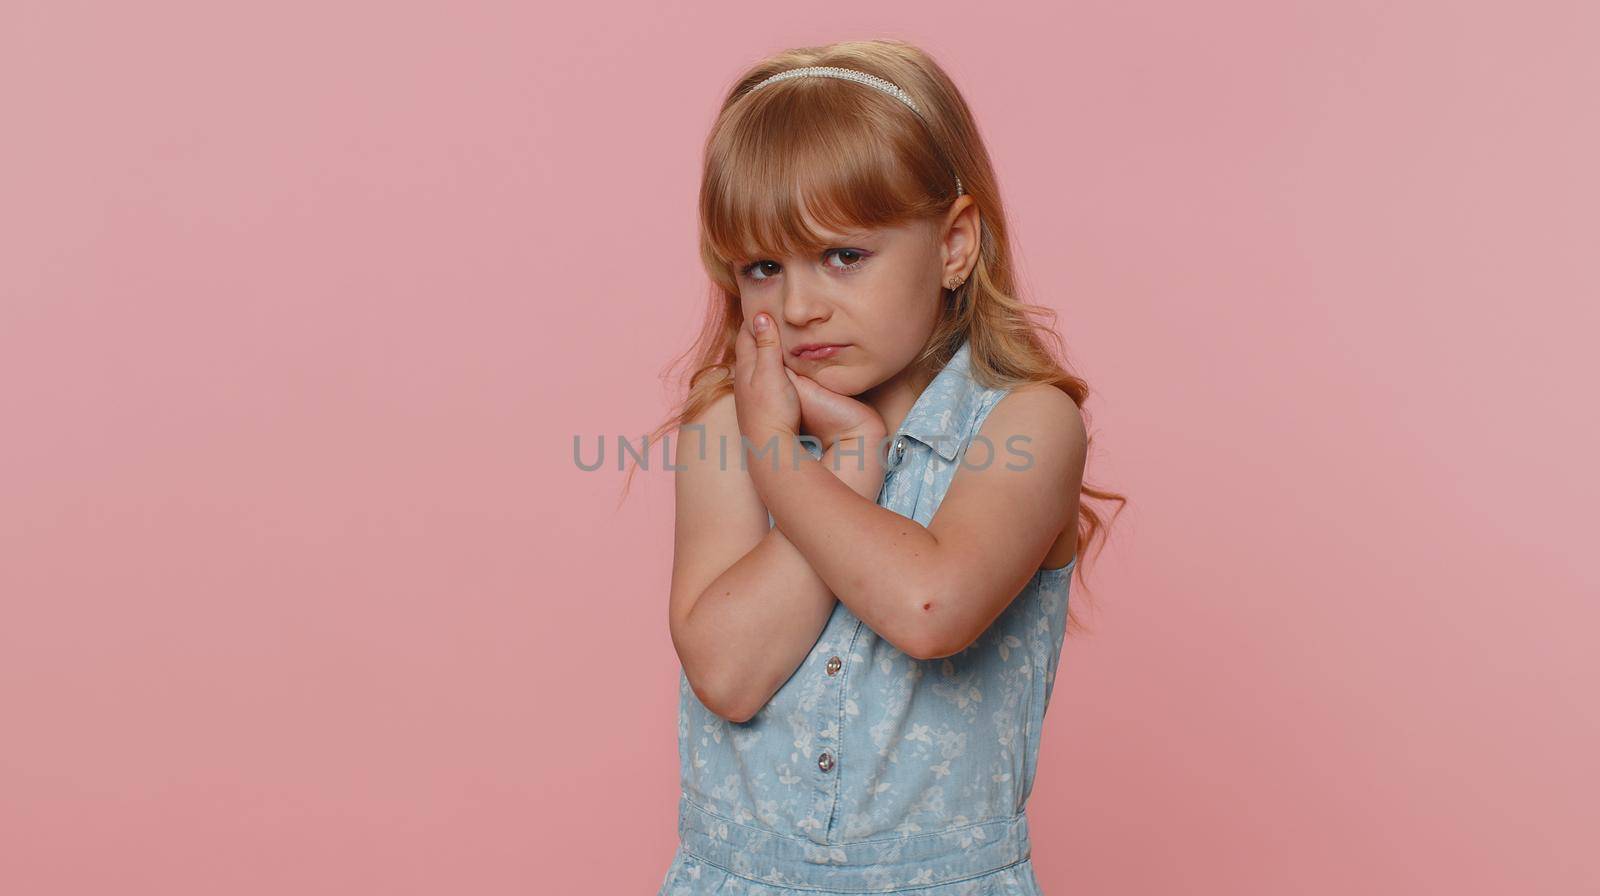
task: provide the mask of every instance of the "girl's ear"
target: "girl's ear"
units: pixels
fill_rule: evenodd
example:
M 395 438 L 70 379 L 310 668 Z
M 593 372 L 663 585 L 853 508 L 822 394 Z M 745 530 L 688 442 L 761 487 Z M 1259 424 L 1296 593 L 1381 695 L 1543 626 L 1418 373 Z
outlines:
M 944 262 L 940 281 L 948 281 L 953 278 L 963 280 L 969 275 L 977 257 L 981 232 L 981 216 L 975 200 L 969 194 L 956 198 L 945 216 L 941 239 Z

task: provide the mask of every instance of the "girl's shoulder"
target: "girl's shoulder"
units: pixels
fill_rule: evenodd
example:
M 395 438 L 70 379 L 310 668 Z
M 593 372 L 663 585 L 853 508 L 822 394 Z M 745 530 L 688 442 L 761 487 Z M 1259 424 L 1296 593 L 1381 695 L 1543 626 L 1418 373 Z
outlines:
M 1086 461 L 1088 436 L 1081 410 L 1071 395 L 1052 383 L 1035 382 L 1004 389 L 978 426 L 973 438 L 981 436 L 991 445 L 1006 451 L 1023 451 L 1035 458 L 1033 474 L 1043 482 L 1063 482 L 1081 477 Z
M 1046 382 L 1032 382 L 997 390 L 998 396 L 985 424 L 986 428 L 991 421 L 998 425 L 1008 424 L 1037 426 L 1070 438 L 1076 433 L 1086 436 L 1081 409 L 1071 395 L 1055 384 Z

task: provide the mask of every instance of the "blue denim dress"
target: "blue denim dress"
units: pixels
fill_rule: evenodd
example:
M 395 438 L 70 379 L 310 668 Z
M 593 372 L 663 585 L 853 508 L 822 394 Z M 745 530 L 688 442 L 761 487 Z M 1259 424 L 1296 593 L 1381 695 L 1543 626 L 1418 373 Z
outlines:
M 678 739 L 681 783 L 677 848 L 657 896 L 829 896 L 833 894 L 898 893 L 931 896 L 1041 896 L 1033 870 L 1025 806 L 1035 778 L 1041 728 L 1061 653 L 1073 560 L 1061 567 L 1039 570 L 980 638 L 955 656 L 928 660 L 913 659 L 880 637 L 839 601 L 806 659 L 754 717 L 732 724 L 703 707 L 680 669 Z M 971 377 L 966 342 L 918 398 L 897 432 L 878 504 L 927 526 L 933 517 L 982 421 L 1008 390 L 986 388 Z M 1019 465 L 1027 458 L 980 442 L 965 462 Z

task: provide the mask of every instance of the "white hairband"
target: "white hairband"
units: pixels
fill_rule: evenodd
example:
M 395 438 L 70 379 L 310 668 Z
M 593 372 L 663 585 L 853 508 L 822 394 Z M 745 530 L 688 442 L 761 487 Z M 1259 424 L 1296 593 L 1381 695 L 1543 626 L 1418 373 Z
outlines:
M 776 81 L 800 77 L 827 77 L 851 81 L 869 86 L 881 91 L 903 103 L 927 123 L 921 111 L 908 93 L 893 83 L 877 76 L 856 70 L 829 66 L 808 66 L 786 70 L 772 75 L 750 88 L 750 93 Z M 957 196 L 964 195 L 964 190 L 958 174 L 955 178 Z

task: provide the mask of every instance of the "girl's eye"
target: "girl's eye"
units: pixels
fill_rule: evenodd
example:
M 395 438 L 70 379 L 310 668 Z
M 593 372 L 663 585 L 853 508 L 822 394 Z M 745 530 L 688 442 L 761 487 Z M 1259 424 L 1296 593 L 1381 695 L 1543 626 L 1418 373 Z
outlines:
M 740 272 L 746 278 L 758 281 L 769 279 L 765 276 L 757 277 L 752 274 L 756 269 L 768 265 L 776 267 L 777 263 L 770 261 L 757 261 L 743 267 Z
M 844 264 L 830 265 L 835 271 L 851 271 L 861 266 L 870 254 L 862 250 L 841 248 L 828 250 L 822 254 L 824 259 L 837 254 Z M 760 282 L 772 277 L 766 270 L 768 266 L 781 269 L 776 261 L 762 260 L 746 265 L 740 269 L 740 274 L 753 281 Z M 755 271 L 762 269 L 763 276 L 756 276 Z
M 857 250 L 851 249 L 838 249 L 830 250 L 829 254 L 836 253 L 842 258 L 849 255 L 852 260 L 848 260 L 846 264 L 836 267 L 840 270 L 848 270 L 859 266 L 864 259 L 863 253 Z

